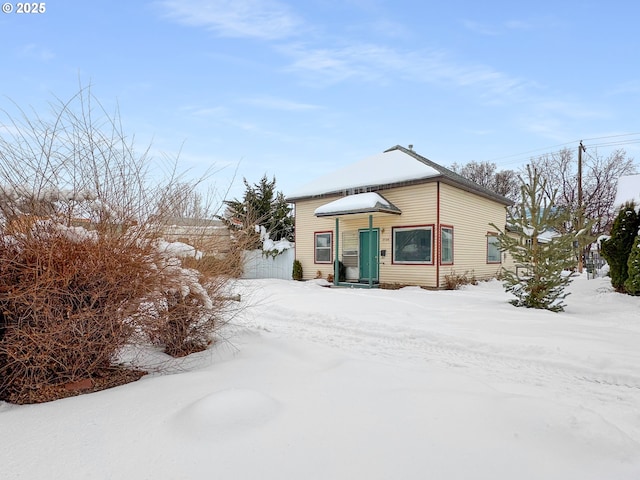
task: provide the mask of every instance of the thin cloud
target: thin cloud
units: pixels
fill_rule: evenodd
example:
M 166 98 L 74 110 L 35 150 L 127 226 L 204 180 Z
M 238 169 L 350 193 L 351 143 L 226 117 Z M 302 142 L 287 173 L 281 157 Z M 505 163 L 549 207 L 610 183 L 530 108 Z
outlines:
M 591 118 L 596 119 L 609 117 L 603 111 L 588 107 L 580 103 L 576 103 L 560 100 L 541 100 L 536 103 L 540 111 L 551 113 L 556 116 L 561 116 L 567 119 L 580 119 Z
M 482 35 L 493 36 L 499 35 L 499 31 L 493 27 L 471 20 L 465 19 L 461 21 L 461 22 L 464 27 L 472 32 L 477 33 Z
M 369 44 L 361 44 L 341 48 L 327 49 L 309 49 L 300 45 L 288 48 L 287 53 L 294 60 L 287 70 L 308 76 L 313 76 L 318 83 L 331 84 L 353 79 L 375 83 L 387 84 L 399 78 L 404 80 L 455 86 L 467 88 L 476 88 L 487 94 L 504 96 L 512 94 L 526 87 L 529 83 L 521 79 L 513 77 L 484 65 L 467 65 L 453 61 L 446 53 L 439 51 L 405 52 Z
M 242 103 L 258 107 L 269 109 L 287 111 L 304 111 L 317 110 L 321 108 L 320 106 L 311 104 L 296 102 L 284 99 L 273 97 L 256 97 L 254 98 L 248 98 L 241 101 Z
M 186 107 L 182 109 L 186 111 L 192 116 L 197 117 L 223 117 L 228 114 L 228 109 L 224 107 L 190 107 Z
M 482 136 L 493 135 L 496 133 L 495 130 L 485 129 L 464 129 L 465 133 L 476 136 Z
M 532 23 L 520 20 L 510 20 L 506 22 L 505 21 L 505 26 L 507 29 L 514 30 L 529 30 L 534 28 L 536 27 Z
M 630 80 L 632 81 L 625 82 L 617 85 L 607 92 L 606 93 L 607 95 L 612 96 L 621 95 L 636 94 L 640 93 L 640 81 L 636 80 Z
M 528 131 L 538 135 L 546 137 L 554 141 L 560 142 L 564 141 L 568 138 L 576 138 L 577 136 L 573 130 L 578 121 L 588 118 L 595 119 L 606 119 L 610 115 L 605 111 L 585 107 L 580 104 L 561 100 L 545 99 L 538 99 L 540 100 L 530 102 L 533 106 L 528 109 L 526 117 L 521 117 L 520 122 L 524 131 Z
M 301 25 L 301 20 L 285 5 L 274 0 L 194 0 L 187 2 L 180 0 L 165 0 L 158 3 L 170 18 L 185 25 L 208 28 L 221 36 L 230 37 L 245 37 L 272 40 L 284 38 L 297 34 Z
M 495 25 L 490 25 L 472 20 L 468 19 L 464 19 L 460 22 L 466 29 L 474 33 L 486 36 L 497 36 L 502 35 L 511 31 L 521 31 L 547 27 L 555 22 L 549 19 L 533 21 L 528 21 L 516 19 L 509 20 Z
M 553 118 L 548 118 L 532 119 L 529 116 L 521 121 L 522 129 L 536 135 L 548 138 L 556 142 L 564 142 L 567 138 L 571 138 L 570 134 L 567 130 L 565 123 Z
M 304 46 L 297 45 L 286 47 L 286 54 L 293 58 L 293 62 L 287 69 L 288 71 L 304 75 L 325 84 L 336 84 L 354 78 L 369 80 L 374 80 L 380 77 L 380 70 L 371 69 L 370 63 L 374 56 L 371 48 L 357 47 L 331 48 L 308 48 Z
M 47 62 L 55 58 L 55 54 L 50 50 L 39 45 L 35 44 L 27 44 L 20 48 L 17 53 L 21 57 Z

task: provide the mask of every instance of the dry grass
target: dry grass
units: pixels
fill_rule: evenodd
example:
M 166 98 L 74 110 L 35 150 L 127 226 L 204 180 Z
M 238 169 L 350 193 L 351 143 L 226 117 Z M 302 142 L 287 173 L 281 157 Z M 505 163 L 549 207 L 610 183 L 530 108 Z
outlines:
M 460 274 L 453 271 L 449 274 L 445 275 L 444 282 L 444 289 L 449 290 L 456 290 L 465 285 L 477 285 L 478 281 L 473 271 L 470 274 L 468 271 Z

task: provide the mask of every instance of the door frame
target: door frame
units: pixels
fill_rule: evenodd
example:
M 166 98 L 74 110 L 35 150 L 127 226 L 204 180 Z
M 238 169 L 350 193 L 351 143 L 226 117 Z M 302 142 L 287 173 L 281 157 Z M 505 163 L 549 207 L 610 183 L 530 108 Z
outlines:
M 359 272 L 359 282 L 379 282 L 379 260 L 380 238 L 380 228 L 371 228 L 369 229 L 358 229 L 358 240 L 359 252 L 358 256 Z M 368 248 L 369 251 L 363 252 L 362 246 L 363 234 L 369 235 L 371 233 L 376 242 L 373 248 Z M 371 272 L 363 272 L 363 260 L 369 255 L 369 260 L 375 268 L 372 277 L 374 278 L 369 278 Z M 368 244 L 370 245 L 371 238 L 370 236 Z

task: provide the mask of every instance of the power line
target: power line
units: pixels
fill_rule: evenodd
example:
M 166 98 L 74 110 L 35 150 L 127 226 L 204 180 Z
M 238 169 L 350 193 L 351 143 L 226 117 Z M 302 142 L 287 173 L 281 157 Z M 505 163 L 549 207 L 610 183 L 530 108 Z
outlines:
M 554 153 L 561 147 L 573 147 L 582 140 L 573 140 L 573 141 L 549 146 L 514 154 L 482 160 L 482 162 L 494 162 L 505 159 L 514 158 L 518 159 L 507 162 L 500 162 L 504 165 L 514 164 L 531 159 L 533 153 L 540 152 L 536 157 Z M 610 147 L 640 144 L 640 138 L 609 141 L 611 142 L 585 143 L 591 140 L 600 140 L 613 139 L 623 137 L 640 136 L 640 132 L 629 133 L 596 137 L 583 139 L 584 146 L 589 148 Z
M 586 138 L 583 139 L 583 141 L 594 140 L 604 139 L 611 138 L 615 138 L 619 137 L 628 136 L 640 135 L 640 131 L 636 133 L 629 133 L 614 135 L 598 137 Z
M 589 147 L 594 148 L 605 146 L 619 146 L 636 144 L 640 143 L 640 139 L 637 139 L 633 140 L 619 141 L 605 142 L 593 144 L 587 144 Z
M 565 146 L 572 145 L 580 140 L 576 140 L 576 141 L 559 144 L 547 147 L 544 147 L 528 151 L 510 155 L 483 160 L 486 162 L 490 162 L 509 158 L 518 157 L 536 152 L 542 151 L 546 151 L 548 152 L 556 148 Z

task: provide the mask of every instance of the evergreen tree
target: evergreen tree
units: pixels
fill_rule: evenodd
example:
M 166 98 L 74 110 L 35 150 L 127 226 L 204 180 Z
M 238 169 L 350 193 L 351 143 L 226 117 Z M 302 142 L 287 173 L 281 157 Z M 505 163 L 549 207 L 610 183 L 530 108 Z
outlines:
M 226 201 L 227 210 L 221 219 L 231 228 L 242 230 L 246 234 L 253 238 L 254 247 L 259 247 L 259 236 L 255 229 L 256 226 L 263 226 L 272 240 L 278 240 L 285 239 L 293 242 L 294 236 L 294 219 L 292 215 L 292 208 L 287 202 L 283 194 L 276 191 L 276 180 L 274 176 L 271 181 L 264 175 L 258 183 L 251 185 L 244 177 L 245 192 L 242 200 L 235 199 Z
M 602 254 L 609 264 L 611 281 L 613 287 L 619 292 L 625 292 L 625 282 L 628 277 L 628 262 L 631 251 L 640 226 L 640 218 L 638 214 L 634 203 L 630 202 L 625 204 L 620 210 L 613 224 L 611 232 L 611 238 L 602 242 L 601 249 Z
M 526 182 L 521 178 L 520 203 L 507 211 L 509 232 L 491 224 L 499 232 L 498 239 L 500 250 L 509 252 L 514 259 L 517 266 L 515 270 L 504 269 L 504 289 L 517 297 L 510 302 L 516 306 L 544 309 L 556 312 L 563 311 L 565 305 L 562 301 L 569 295 L 563 291 L 573 278 L 566 271 L 574 267 L 576 262 L 573 246 L 576 235 L 572 233 L 562 234 L 567 218 L 566 212 L 554 207 L 555 191 L 550 196 L 546 194 L 546 181 L 534 170 L 527 166 L 528 177 Z M 540 235 L 545 233 L 551 236 L 550 241 L 540 242 Z
M 627 293 L 634 295 L 640 295 L 640 235 L 636 235 L 629 257 L 627 265 L 628 269 L 628 276 L 624 284 Z

